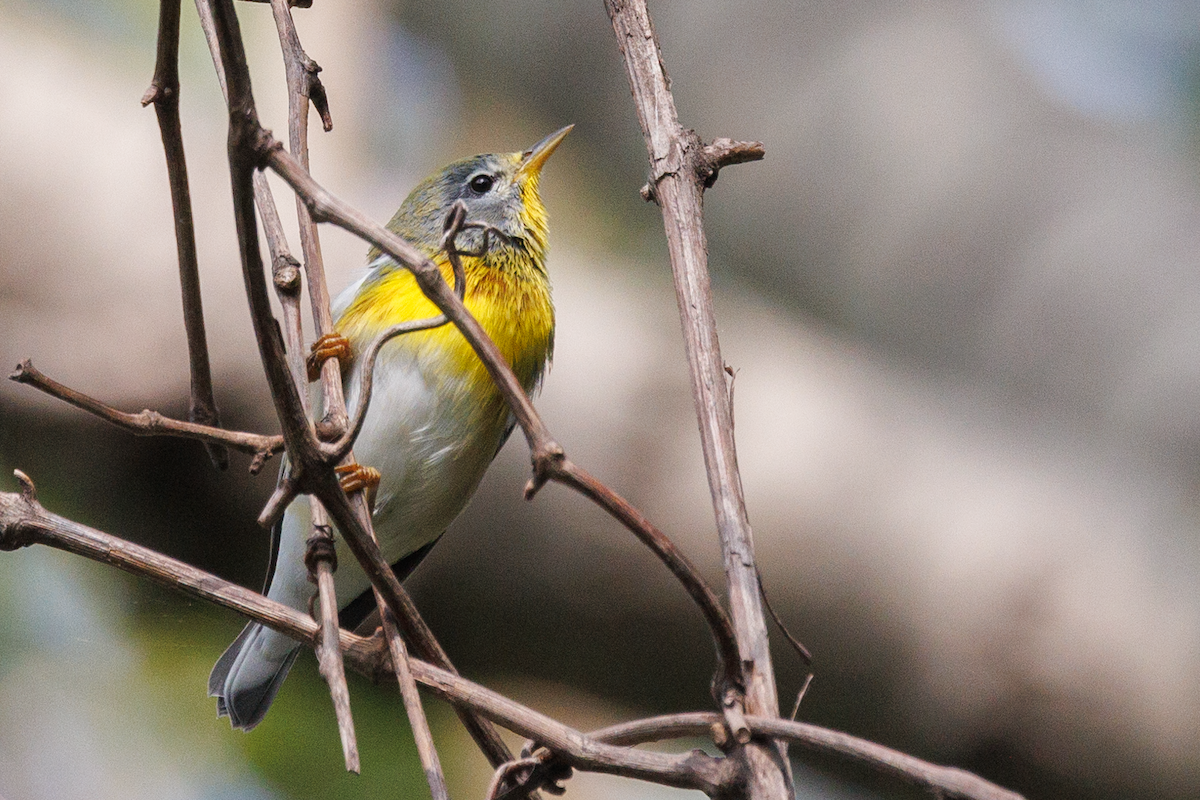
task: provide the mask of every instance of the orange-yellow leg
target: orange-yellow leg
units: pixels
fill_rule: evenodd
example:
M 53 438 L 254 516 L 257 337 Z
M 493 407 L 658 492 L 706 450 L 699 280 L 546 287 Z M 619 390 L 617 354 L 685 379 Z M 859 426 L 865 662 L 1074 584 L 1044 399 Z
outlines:
M 320 337 L 312 344 L 310 353 L 306 360 L 307 377 L 310 382 L 316 382 L 320 377 L 322 366 L 329 358 L 337 358 L 344 366 L 352 354 L 351 344 L 345 337 L 336 332 L 331 332 Z
M 382 480 L 379 471 L 371 467 L 358 464 L 347 464 L 335 467 L 335 471 L 339 476 L 339 482 L 344 492 L 348 494 L 365 489 L 372 493 Z

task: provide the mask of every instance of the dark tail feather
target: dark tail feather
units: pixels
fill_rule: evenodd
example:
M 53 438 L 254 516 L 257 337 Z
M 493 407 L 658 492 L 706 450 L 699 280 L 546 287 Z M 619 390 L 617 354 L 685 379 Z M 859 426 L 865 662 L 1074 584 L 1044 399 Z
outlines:
M 243 655 L 243 649 L 255 647 L 263 638 L 283 636 L 256 623 L 250 623 L 238 636 L 217 661 L 210 675 L 208 686 L 208 694 L 217 698 L 218 717 L 228 716 L 233 727 L 247 732 L 260 723 L 264 717 L 300 651 L 299 643 L 278 658 L 266 658 L 260 653 L 248 652 Z

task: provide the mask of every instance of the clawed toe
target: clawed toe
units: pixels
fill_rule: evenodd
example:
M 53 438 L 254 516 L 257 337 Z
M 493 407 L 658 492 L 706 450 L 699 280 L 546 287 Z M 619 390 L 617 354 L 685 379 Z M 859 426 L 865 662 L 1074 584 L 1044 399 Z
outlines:
M 347 464 L 335 468 L 335 472 L 339 475 L 339 483 L 346 494 L 362 490 L 373 490 L 379 485 L 381 478 L 380 472 L 374 468 L 358 464 Z
M 307 377 L 310 382 L 314 382 L 320 378 L 322 366 L 329 358 L 336 358 L 345 365 L 352 353 L 350 341 L 340 334 L 335 332 L 331 332 L 320 337 L 312 344 L 310 353 L 306 360 Z

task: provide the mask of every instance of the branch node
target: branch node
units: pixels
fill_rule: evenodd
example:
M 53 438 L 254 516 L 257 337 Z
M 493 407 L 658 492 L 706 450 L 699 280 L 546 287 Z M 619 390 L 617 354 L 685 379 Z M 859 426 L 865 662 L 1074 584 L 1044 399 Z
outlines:
M 720 169 L 726 166 L 764 159 L 765 149 L 761 142 L 750 142 L 738 141 L 725 137 L 719 137 L 703 147 L 698 154 L 696 167 L 698 176 L 706 189 L 712 187 L 717 180 Z
M 16 366 L 14 371 L 9 375 L 9 379 L 15 382 L 25 384 L 31 383 L 38 372 L 33 366 L 30 359 L 25 359 Z
M 329 108 L 327 93 L 318 75 L 321 70 L 320 66 L 306 54 L 303 54 L 303 67 L 305 74 L 305 92 L 321 119 L 323 130 L 328 133 L 333 129 L 333 123 Z
M 14 475 L 20 485 L 22 497 L 25 502 L 32 505 L 38 503 L 35 484 L 29 476 L 19 469 L 14 469 Z
M 733 690 L 728 690 L 723 699 L 723 711 L 727 725 L 735 741 L 742 745 L 748 744 L 752 738 L 752 734 L 744 715 L 743 706 L 743 699 L 741 693 Z
M 304 557 L 304 562 L 309 574 L 310 581 L 316 583 L 317 564 L 321 561 L 327 561 L 330 565 L 331 571 L 336 572 L 337 568 L 337 556 L 331 527 L 327 525 L 315 526 L 314 532 L 306 541 L 306 549 Z
M 289 294 L 298 294 L 301 288 L 300 271 L 300 262 L 292 254 L 280 252 L 273 265 L 273 282 L 278 291 Z
M 169 98 L 174 92 L 172 87 L 160 85 L 157 81 L 151 83 L 141 99 L 140 103 L 143 108 L 153 104 L 159 103 Z
M 249 466 L 249 474 L 254 475 L 258 475 L 264 467 L 273 454 L 271 450 L 263 448 L 259 450 L 255 453 Z
M 715 746 L 723 752 L 727 752 L 730 747 L 732 741 L 727 727 L 723 722 L 714 722 L 710 727 L 710 736 Z
M 657 204 L 658 200 L 656 190 L 653 183 L 649 181 L 640 188 L 639 193 L 643 200 L 647 202 L 653 202 Z
M 282 515 L 297 493 L 296 475 L 294 473 L 282 479 L 265 505 L 257 521 L 260 526 L 271 529 Z
M 566 461 L 565 452 L 559 444 L 551 438 L 537 444 L 531 451 L 532 475 L 524 489 L 524 497 L 527 501 L 532 499 L 543 486 L 556 475 L 562 473 Z
M 253 133 L 253 143 L 245 148 L 252 155 L 254 167 L 261 170 L 266 168 L 273 152 L 283 150 L 284 146 L 279 140 L 275 139 L 271 131 L 264 128 L 256 123 Z

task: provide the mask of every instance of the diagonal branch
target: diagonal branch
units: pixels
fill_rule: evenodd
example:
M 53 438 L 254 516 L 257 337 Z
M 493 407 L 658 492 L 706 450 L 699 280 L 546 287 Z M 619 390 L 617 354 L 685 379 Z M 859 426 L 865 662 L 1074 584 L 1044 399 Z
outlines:
M 451 669 L 450 662 L 395 577 L 369 531 L 369 517 L 359 495 L 353 506 L 342 491 L 311 429 L 294 386 L 288 378 L 282 343 L 267 297 L 251 198 L 251 177 L 260 153 L 279 146 L 259 125 L 250 86 L 248 69 L 237 20 L 230 0 L 196 0 L 197 8 L 204 33 L 214 54 L 214 63 L 229 109 L 229 158 L 240 255 L 255 333 L 268 382 L 287 446 L 291 470 L 260 516 L 260 521 L 269 524 L 298 493 L 309 493 L 327 509 L 373 586 L 382 594 L 387 605 L 393 609 L 421 654 Z M 502 763 L 512 757 L 490 723 L 468 712 L 459 712 L 468 729 L 493 763 Z
M 633 745 L 668 739 L 710 735 L 714 727 L 723 728 L 724 719 L 716 713 L 693 712 L 632 721 L 583 734 L 449 671 L 419 660 L 410 660 L 413 676 L 456 707 L 472 709 L 545 747 L 569 765 L 582 770 L 611 772 L 669 785 L 699 789 L 714 797 L 728 795 L 742 780 L 735 759 L 710 757 L 697 752 L 681 756 L 631 749 Z M 39 504 L 32 480 L 17 470 L 21 493 L 0 493 L 0 552 L 39 544 L 70 552 L 149 579 L 190 596 L 228 608 L 309 645 L 317 645 L 321 629 L 311 617 L 184 563 L 51 513 Z M 1023 800 L 1020 796 L 962 770 L 935 765 L 851 735 L 813 725 L 748 715 L 747 723 L 755 735 L 791 740 L 810 750 L 839 755 L 949 797 L 977 800 Z M 352 668 L 375 681 L 391 672 L 390 656 L 377 637 L 364 638 L 340 629 L 340 646 Z
M 188 346 L 191 381 L 189 416 L 191 422 L 216 427 L 221 426 L 214 398 L 202 303 L 192 210 L 179 111 L 178 49 L 180 22 L 180 0 L 161 0 L 156 65 L 151 84 L 141 101 L 143 106 L 154 105 L 165 152 L 173 210 L 185 328 Z M 208 441 L 205 446 L 214 465 L 221 470 L 228 468 L 228 452 L 220 443 Z
M 253 455 L 254 459 L 250 471 L 257 475 L 266 460 L 284 449 L 283 438 L 279 436 L 239 432 L 170 418 L 148 409 L 138 413 L 123 412 L 106 405 L 91 397 L 68 387 L 46 376 L 34 367 L 29 359 L 19 363 L 9 378 L 18 383 L 25 384 L 103 419 L 139 436 L 173 436 L 226 446 Z
M 71 552 L 148 578 L 186 594 L 234 610 L 312 647 L 319 646 L 320 628 L 311 617 L 179 561 L 48 512 L 37 501 L 32 482 L 18 471 L 22 494 L 0 493 L 0 552 L 40 544 Z M 738 775 L 734 762 L 697 753 L 678 755 L 649 752 L 602 743 L 452 672 L 421 661 L 410 660 L 413 677 L 445 700 L 504 725 L 508 729 L 547 746 L 571 766 L 585 770 L 619 774 L 667 785 L 703 790 L 711 796 L 720 795 L 737 781 Z M 339 633 L 342 649 L 352 667 L 375 680 L 391 670 L 390 656 L 376 639 L 366 639 L 343 630 Z
M 318 75 L 320 68 L 304 51 L 285 0 L 272 0 L 271 5 L 284 58 L 289 95 L 289 138 L 292 154 L 308 169 L 308 110 L 310 101 L 321 116 L 325 132 L 333 129 L 326 93 Z M 440 762 L 414 680 L 408 665 L 408 655 L 391 613 L 384 613 L 381 627 L 389 644 L 396 675 L 418 751 L 434 800 L 448 800 L 449 796 Z M 333 325 L 318 232 L 306 206 L 297 198 L 297 214 L 313 316 L 319 337 L 332 333 Z M 328 359 L 321 365 L 321 376 L 326 420 L 336 432 L 346 426 L 346 413 L 340 367 L 336 359 Z M 364 491 L 353 492 L 352 501 L 360 525 L 371 539 L 375 539 L 372 518 Z M 321 593 L 322 607 L 334 608 L 327 625 L 334 626 L 336 606 L 332 599 L 333 585 L 329 564 L 325 563 L 322 568 L 328 590 Z M 314 523 L 325 520 L 325 510 L 315 497 L 311 502 Z M 337 675 L 342 684 L 340 653 L 329 653 L 325 659 L 332 664 L 336 661 Z M 353 456 L 348 449 L 338 461 L 354 463 Z M 383 601 L 376 590 L 376 602 L 382 607 Z

